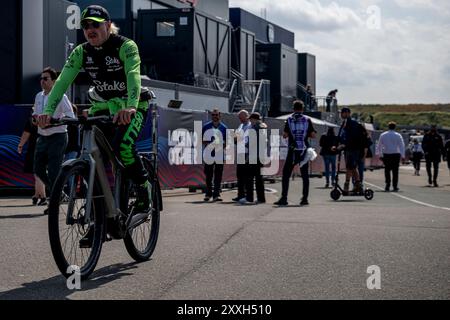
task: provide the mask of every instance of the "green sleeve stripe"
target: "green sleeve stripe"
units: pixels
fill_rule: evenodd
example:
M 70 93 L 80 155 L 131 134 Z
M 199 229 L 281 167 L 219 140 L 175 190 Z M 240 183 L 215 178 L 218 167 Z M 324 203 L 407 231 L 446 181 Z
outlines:
M 82 67 L 83 61 L 83 49 L 82 45 L 78 45 L 74 50 L 69 57 L 60 75 L 56 81 L 54 86 L 51 91 L 49 96 L 47 105 L 44 109 L 44 114 L 53 115 L 53 114 L 68 88 L 72 83 L 75 79 Z
M 119 53 L 122 61 L 124 61 L 125 70 L 127 81 L 128 100 L 127 105 L 128 108 L 132 107 L 139 108 L 139 100 L 141 89 L 140 66 L 141 61 L 138 48 L 135 42 L 131 40 L 127 40 L 122 46 Z

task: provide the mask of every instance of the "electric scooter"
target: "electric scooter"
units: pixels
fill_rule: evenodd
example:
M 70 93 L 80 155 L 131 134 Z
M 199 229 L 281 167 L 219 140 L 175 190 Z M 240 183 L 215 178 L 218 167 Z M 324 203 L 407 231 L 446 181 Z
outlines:
M 330 196 L 333 200 L 337 201 L 341 196 L 354 196 L 352 197 L 362 196 L 366 198 L 368 200 L 372 200 L 374 195 L 374 191 L 372 189 L 366 188 L 365 189 L 361 188 L 358 192 L 352 191 L 345 191 L 339 184 L 339 171 L 341 160 L 341 151 L 339 151 L 338 158 L 338 163 L 334 186 L 332 191 L 330 192 Z

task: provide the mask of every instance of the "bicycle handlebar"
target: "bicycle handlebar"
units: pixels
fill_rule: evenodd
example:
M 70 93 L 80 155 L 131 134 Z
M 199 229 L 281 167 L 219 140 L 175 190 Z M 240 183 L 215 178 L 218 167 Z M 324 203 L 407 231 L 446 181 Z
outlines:
M 48 128 L 51 127 L 55 127 L 63 125 L 76 124 L 74 125 L 81 124 L 86 124 L 107 123 L 112 123 L 114 116 L 112 115 L 108 116 L 104 115 L 103 116 L 99 116 L 89 117 L 88 118 L 81 116 L 77 118 L 72 118 L 68 117 L 60 118 L 62 119 L 51 118 L 50 123 L 51 125 L 46 127 Z

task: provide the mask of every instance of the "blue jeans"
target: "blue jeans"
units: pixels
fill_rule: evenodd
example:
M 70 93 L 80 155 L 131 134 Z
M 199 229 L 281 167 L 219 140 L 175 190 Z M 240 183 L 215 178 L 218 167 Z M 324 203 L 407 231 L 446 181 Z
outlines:
M 325 168 L 325 173 L 326 183 L 328 184 L 330 183 L 330 178 L 329 180 L 330 174 L 330 165 L 331 167 L 331 174 L 332 180 L 331 182 L 333 183 L 335 182 L 336 172 L 336 155 L 324 155 L 323 157 Z

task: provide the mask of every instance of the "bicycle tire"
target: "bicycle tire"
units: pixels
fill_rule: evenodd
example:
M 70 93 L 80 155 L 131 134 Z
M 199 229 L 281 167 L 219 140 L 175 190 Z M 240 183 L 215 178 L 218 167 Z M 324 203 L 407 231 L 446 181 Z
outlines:
M 53 188 L 49 205 L 48 228 L 51 249 L 54 259 L 61 274 L 67 278 L 73 274 L 69 272 L 68 268 L 75 265 L 79 267 L 79 272 L 81 280 L 86 280 L 94 270 L 98 262 L 100 255 L 105 234 L 105 216 L 103 199 L 97 198 L 92 200 L 93 223 L 86 228 L 83 223 L 83 206 L 77 207 L 77 201 L 81 200 L 85 211 L 87 184 L 89 180 L 89 166 L 85 163 L 78 163 L 61 168 L 61 172 L 56 181 Z M 86 251 L 87 260 L 82 266 L 77 264 L 77 255 L 75 250 L 75 262 L 66 256 L 65 251 L 67 247 L 67 243 L 62 243 L 60 230 L 61 222 L 66 226 L 71 225 L 67 223 L 68 219 L 64 212 L 64 204 L 61 200 L 65 186 L 73 176 L 76 184 L 76 188 L 70 188 L 68 199 L 67 211 L 70 211 L 70 204 L 72 203 L 75 209 L 70 212 L 72 218 L 75 219 L 74 213 L 78 214 L 71 227 L 66 228 L 68 234 L 69 228 L 76 229 L 75 241 L 73 241 L 74 230 L 71 231 L 72 241 L 71 254 L 73 249 L 77 250 L 80 245 L 79 240 L 93 229 L 92 243 L 89 255 Z M 93 196 L 101 194 L 99 183 L 94 181 Z M 82 259 L 84 257 L 83 250 L 87 250 L 79 247 Z M 65 221 L 60 218 L 64 216 Z
M 137 262 L 141 262 L 148 261 L 152 255 L 156 246 L 159 234 L 160 212 L 160 199 L 158 195 L 157 183 L 155 183 L 154 176 L 154 171 L 151 165 L 145 161 L 146 167 L 149 174 L 149 181 L 152 185 L 152 202 L 153 206 L 151 215 L 150 216 L 150 221 L 145 222 L 134 229 L 127 232 L 126 236 L 124 238 L 124 243 L 127 251 L 132 258 Z M 133 237 L 145 227 L 150 227 L 148 239 L 141 242 L 142 249 L 138 248 Z M 121 202 L 128 207 L 130 199 L 130 185 L 126 183 L 122 188 L 126 189 L 121 192 L 122 197 Z

